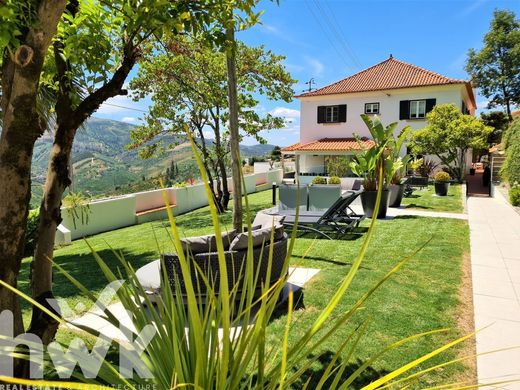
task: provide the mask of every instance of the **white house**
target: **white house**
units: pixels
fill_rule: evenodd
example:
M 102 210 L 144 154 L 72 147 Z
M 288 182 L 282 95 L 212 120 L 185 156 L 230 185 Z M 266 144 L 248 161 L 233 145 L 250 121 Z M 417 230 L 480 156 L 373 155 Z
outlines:
M 366 138 L 365 142 L 367 147 L 371 145 L 370 134 L 359 114 L 378 115 L 384 124 L 399 121 L 398 131 L 408 124 L 414 129 L 421 129 L 426 125 L 425 116 L 437 104 L 452 103 L 458 106 L 465 113 L 474 114 L 476 107 L 475 96 L 470 82 L 446 77 L 436 73 L 396 59 L 390 55 L 388 59 L 351 76 L 322 88 L 296 96 L 301 102 L 300 142 L 282 149 L 284 155 L 296 155 L 297 171 L 302 174 L 325 173 L 327 157 L 339 155 L 352 156 L 360 147 L 353 134 L 357 134 Z

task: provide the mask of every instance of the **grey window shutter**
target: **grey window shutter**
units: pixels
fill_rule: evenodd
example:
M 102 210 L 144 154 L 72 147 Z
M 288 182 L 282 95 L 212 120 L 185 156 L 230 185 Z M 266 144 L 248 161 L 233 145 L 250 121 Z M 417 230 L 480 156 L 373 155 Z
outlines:
M 326 107 L 324 106 L 318 106 L 317 111 L 317 123 L 324 123 L 325 121 L 325 117 Z
M 346 122 L 347 105 L 346 104 L 344 105 L 339 105 L 338 108 L 338 122 Z
M 401 120 L 405 119 L 409 119 L 409 113 L 410 105 L 409 100 L 404 100 L 400 101 L 400 106 L 399 119 Z
M 426 99 L 426 113 L 429 113 L 433 109 L 436 104 L 436 99 L 434 98 L 432 99 Z

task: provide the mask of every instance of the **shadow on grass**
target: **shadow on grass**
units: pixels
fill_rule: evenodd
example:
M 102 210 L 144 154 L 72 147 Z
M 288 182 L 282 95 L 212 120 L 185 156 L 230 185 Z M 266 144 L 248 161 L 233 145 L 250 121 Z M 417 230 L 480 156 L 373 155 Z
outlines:
M 54 262 L 62 267 L 72 276 L 84 285 L 89 291 L 97 291 L 102 289 L 109 283 L 102 272 L 92 253 L 87 254 L 76 254 L 58 255 L 54 257 Z M 76 296 L 81 293 L 59 270 L 55 269 L 53 276 L 53 288 L 55 297 L 66 298 Z M 142 252 L 138 254 L 128 252 L 121 248 L 112 248 L 119 254 L 136 270 L 156 258 L 158 258 L 158 254 L 154 251 Z M 110 249 L 103 249 L 96 252 L 117 277 L 121 273 L 124 279 L 126 277 L 126 272 L 114 252 Z M 24 263 L 20 273 L 19 280 L 29 280 L 29 263 Z M 24 283 L 23 290 L 29 289 L 28 283 Z
M 303 388 L 307 383 L 307 388 L 311 389 L 316 388 L 327 367 L 334 358 L 335 353 L 331 351 L 326 351 L 320 355 L 315 366 L 321 365 L 320 367 L 310 368 L 301 375 L 298 381 L 294 384 L 294 388 Z M 349 389 L 359 389 L 367 385 L 385 375 L 389 373 L 389 371 L 383 370 L 377 370 L 369 366 L 357 377 L 349 387 Z M 344 383 L 348 378 L 351 375 L 365 363 L 361 360 L 356 358 L 356 361 L 348 364 L 341 377 L 339 384 Z M 334 380 L 335 374 L 343 363 L 341 359 L 338 359 L 333 366 L 333 375 L 325 383 L 323 387 L 325 389 L 329 388 Z M 315 356 L 309 356 L 310 360 Z
M 416 204 L 415 203 L 411 203 L 407 205 L 407 208 L 425 209 L 432 209 L 432 207 L 425 206 Z

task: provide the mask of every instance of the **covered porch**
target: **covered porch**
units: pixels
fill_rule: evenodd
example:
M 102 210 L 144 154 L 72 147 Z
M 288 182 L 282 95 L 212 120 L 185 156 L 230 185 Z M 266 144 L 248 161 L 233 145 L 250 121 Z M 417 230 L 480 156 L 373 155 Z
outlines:
M 337 176 L 343 179 L 353 177 L 352 173 L 349 167 L 349 163 L 353 156 L 362 150 L 370 148 L 374 145 L 373 141 L 366 138 L 357 139 L 355 138 L 326 138 L 318 140 L 312 141 L 305 143 L 299 143 L 286 147 L 282 149 L 282 157 L 294 156 L 296 169 L 295 178 L 302 184 L 310 184 L 315 176 Z

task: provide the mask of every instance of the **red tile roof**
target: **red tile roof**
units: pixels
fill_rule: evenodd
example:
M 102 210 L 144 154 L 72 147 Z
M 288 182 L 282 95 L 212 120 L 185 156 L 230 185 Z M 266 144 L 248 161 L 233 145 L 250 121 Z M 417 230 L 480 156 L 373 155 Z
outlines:
M 453 79 L 425 69 L 396 59 L 392 57 L 384 61 L 337 82 L 311 92 L 307 92 L 299 95 L 297 97 L 319 96 L 325 95 L 351 93 L 358 92 L 375 91 L 434 85 L 461 84 L 466 84 L 470 93 L 470 97 L 474 100 L 471 84 L 465 80 Z
M 282 152 L 286 152 L 307 151 L 311 152 L 328 151 L 348 151 L 361 150 L 364 148 L 370 148 L 374 145 L 374 141 L 366 138 L 361 139 L 362 148 L 357 139 L 353 138 L 325 138 L 316 141 L 312 141 L 304 144 L 298 143 L 292 145 L 284 148 L 282 148 Z

